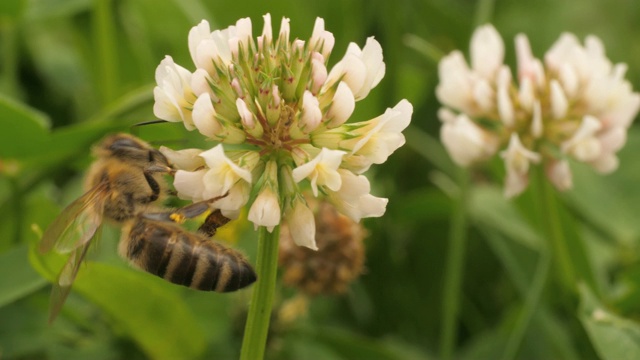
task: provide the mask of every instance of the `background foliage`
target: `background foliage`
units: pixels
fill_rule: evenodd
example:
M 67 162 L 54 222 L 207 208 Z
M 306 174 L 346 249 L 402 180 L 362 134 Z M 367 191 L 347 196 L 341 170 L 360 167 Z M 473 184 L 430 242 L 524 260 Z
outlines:
M 146 140 L 185 147 L 198 145 L 198 137 L 185 131 L 181 124 L 162 124 L 132 129 L 131 125 L 152 119 L 154 70 L 166 54 L 191 69 L 186 38 L 190 28 L 204 18 L 215 28 L 227 27 L 241 17 L 252 17 L 255 34 L 262 28 L 262 15 L 270 11 L 276 24 L 282 15 L 291 18 L 292 35 L 305 39 L 310 35 L 315 17 L 322 16 L 337 39 L 330 62 L 335 64 L 351 41 L 363 45 L 367 36 L 375 36 L 383 46 L 387 71 L 382 83 L 356 108 L 355 120 L 372 118 L 405 97 L 415 105 L 412 124 L 406 133 L 408 145 L 396 152 L 386 164 L 370 171 L 375 195 L 391 198 L 386 216 L 376 221 L 364 221 L 371 234 L 367 241 L 367 272 L 344 296 L 313 298 L 308 316 L 289 323 L 274 320 L 267 359 L 432 359 L 448 353 L 441 348 L 444 319 L 454 319 L 453 356 L 460 359 L 640 358 L 640 278 L 639 241 L 640 167 L 635 156 L 640 150 L 640 130 L 633 128 L 627 145 L 621 152 L 621 168 L 606 178 L 573 164 L 575 189 L 543 203 L 553 207 L 565 240 L 560 253 L 546 248 L 547 235 L 536 212 L 546 184 L 536 184 L 516 201 L 508 202 L 501 197 L 501 165 L 495 162 L 461 177 L 437 141 L 437 58 L 456 48 L 465 50 L 475 25 L 491 20 L 506 41 L 508 62 L 514 63 L 512 38 L 521 31 L 529 36 L 535 54 L 540 57 L 563 31 L 600 36 L 612 61 L 629 63 L 628 79 L 640 90 L 640 1 L 626 0 L 498 1 L 398 0 L 394 1 L 330 0 L 314 3 L 286 0 L 231 2 L 196 0 L 2 0 L 0 10 L 0 358 L 15 359 L 170 359 L 237 358 L 250 290 L 222 296 L 185 290 L 130 268 L 114 253 L 119 230 L 107 229 L 98 250 L 80 274 L 61 316 L 52 326 L 46 325 L 49 285 L 65 258 L 37 255 L 32 250 L 41 233 L 65 205 L 81 193 L 81 177 L 90 161 L 89 146 L 109 132 L 132 131 Z M 459 312 L 446 305 L 444 274 L 451 232 L 468 230 L 461 264 L 462 288 L 451 295 L 460 302 Z M 240 222 L 225 235 L 251 257 L 255 250 L 255 234 Z M 548 281 L 538 265 L 547 258 L 553 263 Z M 295 294 L 290 290 L 280 289 L 276 307 Z M 462 202 L 458 196 L 465 180 L 472 184 Z

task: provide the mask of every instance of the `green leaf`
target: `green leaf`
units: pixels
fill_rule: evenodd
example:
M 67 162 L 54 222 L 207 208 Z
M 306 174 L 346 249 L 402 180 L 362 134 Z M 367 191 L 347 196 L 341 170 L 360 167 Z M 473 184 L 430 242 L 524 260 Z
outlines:
M 45 143 L 49 121 L 45 115 L 35 110 L 8 98 L 0 94 L 0 128 L 3 128 L 0 132 L 0 158 L 19 158 L 45 151 L 43 147 Z
M 127 334 L 150 358 L 159 359 L 196 358 L 202 354 L 206 345 L 205 331 L 201 328 L 197 319 L 179 295 L 179 288 L 151 275 L 131 269 L 102 263 L 91 262 L 81 269 L 72 288 L 103 309 L 113 320 L 116 326 Z M 47 278 L 54 279 L 56 271 L 62 267 L 63 257 L 56 254 L 41 256 L 34 249 L 30 252 L 32 265 Z
M 362 336 L 345 329 L 337 328 L 318 328 L 312 337 L 318 341 L 342 356 L 346 359 L 353 359 L 357 358 L 362 359 L 394 360 L 407 359 L 429 359 L 431 358 L 420 350 L 398 340 L 390 339 L 378 340 Z
M 12 18 L 18 18 L 22 13 L 25 7 L 25 0 L 4 0 L 0 2 L 0 17 L 4 16 Z
M 581 284 L 580 288 L 581 302 L 579 313 L 579 317 L 589 336 L 598 354 L 604 359 L 619 360 L 630 359 L 640 359 L 640 324 L 628 319 L 623 318 L 604 308 L 587 286 Z
M 46 280 L 42 277 L 29 265 L 28 258 L 28 248 L 26 244 L 22 244 L 10 250 L 0 254 L 0 307 L 4 306 L 33 292 L 41 288 L 46 284 Z

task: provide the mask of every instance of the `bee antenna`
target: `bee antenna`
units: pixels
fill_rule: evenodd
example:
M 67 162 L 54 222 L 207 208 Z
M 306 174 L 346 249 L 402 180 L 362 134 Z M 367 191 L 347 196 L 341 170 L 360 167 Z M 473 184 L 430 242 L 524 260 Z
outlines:
M 133 125 L 131 126 L 135 127 L 148 125 L 161 123 L 165 123 L 170 122 L 165 120 L 159 119 L 154 119 L 156 120 L 152 120 L 140 122 Z

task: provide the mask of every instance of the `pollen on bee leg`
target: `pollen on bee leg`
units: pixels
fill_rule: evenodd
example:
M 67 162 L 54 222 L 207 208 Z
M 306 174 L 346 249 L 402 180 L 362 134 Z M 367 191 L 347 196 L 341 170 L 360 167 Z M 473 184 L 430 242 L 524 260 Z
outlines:
M 183 214 L 176 213 L 172 213 L 169 217 L 171 220 L 179 224 L 181 224 L 185 222 L 186 218 Z

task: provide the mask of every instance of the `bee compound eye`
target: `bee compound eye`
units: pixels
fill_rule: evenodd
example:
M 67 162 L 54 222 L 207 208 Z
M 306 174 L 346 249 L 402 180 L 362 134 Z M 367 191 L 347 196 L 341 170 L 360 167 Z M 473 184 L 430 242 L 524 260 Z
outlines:
M 117 151 L 115 150 L 136 149 L 142 149 L 141 145 L 133 139 L 125 137 L 120 137 L 113 141 L 109 147 L 112 150 Z

